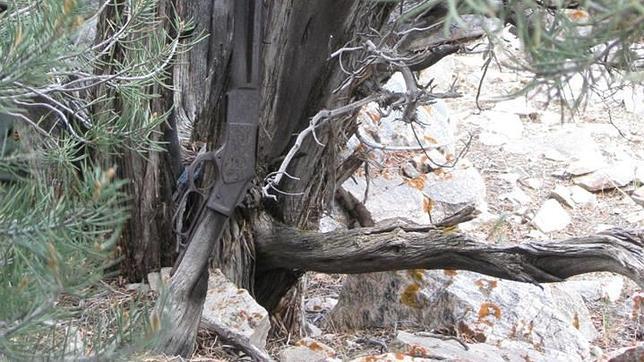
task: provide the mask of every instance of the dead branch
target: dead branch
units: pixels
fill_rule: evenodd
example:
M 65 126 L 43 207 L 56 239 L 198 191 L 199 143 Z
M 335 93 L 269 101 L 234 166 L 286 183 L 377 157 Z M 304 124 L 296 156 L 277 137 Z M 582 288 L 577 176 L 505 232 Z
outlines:
M 337 187 L 335 195 L 335 199 L 338 203 L 353 220 L 357 221 L 360 226 L 374 226 L 375 224 L 369 210 L 365 206 L 365 205 L 349 192 L 342 187 Z
M 496 246 L 476 241 L 450 228 L 397 223 L 381 226 L 323 233 L 308 232 L 283 226 L 275 226 L 268 230 L 258 231 L 257 240 L 258 271 L 279 268 L 330 273 L 344 273 L 348 274 L 410 269 L 439 269 L 448 268 L 472 271 L 504 279 L 533 283 L 558 282 L 575 275 L 592 272 L 607 271 L 624 275 L 644 288 L 644 230 L 631 230 L 613 229 L 593 235 L 557 241 L 527 242 L 513 246 Z
M 232 343 L 236 346 L 240 347 L 240 349 L 255 361 L 260 362 L 267 362 L 274 361 L 268 354 L 266 351 L 252 344 L 248 337 L 234 332 L 228 327 L 211 322 L 207 322 L 201 319 L 201 326 L 214 332 L 225 340 Z

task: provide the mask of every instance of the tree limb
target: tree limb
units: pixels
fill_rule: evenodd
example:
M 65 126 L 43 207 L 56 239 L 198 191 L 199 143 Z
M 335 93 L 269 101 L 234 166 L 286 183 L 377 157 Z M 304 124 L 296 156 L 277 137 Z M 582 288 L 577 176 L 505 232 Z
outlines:
M 410 269 L 439 269 L 448 268 L 472 271 L 504 279 L 533 283 L 558 282 L 571 276 L 591 272 L 606 271 L 618 273 L 635 281 L 639 286 L 644 287 L 644 230 L 631 230 L 613 229 L 593 235 L 557 241 L 527 242 L 512 246 L 495 246 L 476 241 L 450 228 L 440 228 L 410 224 L 393 224 L 325 233 L 308 232 L 281 226 L 275 226 L 269 230 L 259 231 L 256 239 L 258 272 L 278 268 L 329 273 L 344 273 L 348 274 Z

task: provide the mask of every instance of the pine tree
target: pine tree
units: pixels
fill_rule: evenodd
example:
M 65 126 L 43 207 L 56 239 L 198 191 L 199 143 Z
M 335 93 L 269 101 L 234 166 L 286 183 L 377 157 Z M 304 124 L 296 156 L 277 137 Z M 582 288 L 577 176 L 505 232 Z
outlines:
M 80 311 L 74 306 L 97 291 L 96 285 L 118 261 L 116 246 L 128 216 L 127 196 L 122 190 L 126 180 L 117 180 L 117 171 L 109 158 L 125 149 L 143 155 L 150 150 L 162 150 L 162 145 L 153 139 L 154 131 L 164 119 L 164 115 L 151 113 L 149 103 L 156 95 L 147 93 L 150 86 L 163 85 L 166 67 L 183 47 L 166 33 L 157 14 L 157 2 L 152 0 L 130 0 L 127 13 L 119 13 L 110 24 L 113 36 L 95 43 L 92 35 L 98 18 L 107 11 L 116 10 L 116 3 L 70 0 L 52 1 L 26 0 L 3 5 L 0 17 L 0 302 L 0 358 L 23 359 L 41 357 L 60 358 L 88 353 L 105 356 L 118 350 L 124 343 L 134 341 L 134 325 L 140 326 L 137 333 L 144 332 L 147 315 L 133 311 L 116 319 L 122 322 L 120 326 L 96 325 L 112 332 L 96 330 L 96 340 L 82 342 L 91 346 L 79 350 L 73 337 L 74 327 L 69 323 Z M 123 106 L 120 112 L 114 112 L 109 105 L 117 96 Z M 102 75 L 101 70 L 109 67 L 115 73 Z M 117 59 L 114 54 L 119 51 L 128 55 Z M 178 31 L 186 25 L 176 23 Z

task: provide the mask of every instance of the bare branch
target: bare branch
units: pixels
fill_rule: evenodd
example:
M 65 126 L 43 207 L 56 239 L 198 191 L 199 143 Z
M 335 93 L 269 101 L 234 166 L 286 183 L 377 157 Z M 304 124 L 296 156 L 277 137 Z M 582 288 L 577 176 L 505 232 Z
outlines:
M 316 128 L 323 124 L 327 121 L 356 111 L 371 102 L 382 100 L 391 96 L 387 94 L 373 95 L 332 110 L 320 110 L 311 120 L 308 127 L 301 131 L 298 135 L 294 144 L 286 155 L 277 171 L 265 179 L 265 184 L 262 188 L 263 196 L 269 198 L 276 199 L 276 196 L 271 194 L 269 190 L 275 190 L 286 173 L 289 165 L 297 153 L 306 137 L 310 134 L 314 133 Z M 316 138 L 316 142 L 320 143 Z
M 476 241 L 449 228 L 396 223 L 390 223 L 386 225 L 325 233 L 307 232 L 293 228 L 275 226 L 271 229 L 259 231 L 256 239 L 258 270 L 263 271 L 278 268 L 329 273 L 344 273 L 348 274 L 410 269 L 438 269 L 447 268 L 467 270 L 505 279 L 531 283 L 559 282 L 571 276 L 590 272 L 607 271 L 624 275 L 644 287 L 644 230 L 629 230 L 613 229 L 598 234 L 558 241 L 530 242 L 520 243 L 514 246 L 497 246 Z

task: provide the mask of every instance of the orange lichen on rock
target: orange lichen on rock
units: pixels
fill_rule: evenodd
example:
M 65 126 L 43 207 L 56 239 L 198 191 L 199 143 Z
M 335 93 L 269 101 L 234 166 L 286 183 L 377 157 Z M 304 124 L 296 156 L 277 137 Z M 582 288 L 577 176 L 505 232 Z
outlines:
M 575 22 L 588 20 L 589 18 L 589 13 L 583 10 L 579 9 L 574 9 L 572 10 L 567 12 L 567 15 L 570 20 Z
M 414 344 L 409 347 L 407 351 L 407 354 L 412 357 L 421 357 L 421 358 L 430 356 L 430 351 L 426 348 L 422 346 Z
M 451 277 L 455 276 L 459 273 L 456 270 L 452 269 L 444 269 L 444 274 Z
M 425 185 L 426 179 L 424 175 L 421 175 L 415 178 L 405 180 L 406 183 L 411 186 L 419 190 L 423 190 Z
M 572 323 L 574 327 L 578 330 L 580 329 L 580 322 L 578 313 L 575 313 Z
M 430 143 L 435 144 L 439 143 L 438 142 L 436 139 L 429 135 L 424 135 L 424 137 L 423 138 Z
M 501 316 L 501 312 L 500 308 L 496 305 L 490 302 L 484 302 L 481 306 L 478 313 L 478 320 L 489 325 L 493 323 L 486 319 L 490 315 L 494 316 L 498 320 Z
M 411 269 L 407 271 L 410 277 L 413 279 L 417 282 L 422 282 L 424 279 L 423 269 Z
M 419 308 L 420 304 L 418 300 L 418 293 L 420 289 L 420 285 L 416 283 L 411 283 L 413 284 L 408 285 L 401 294 L 400 299 L 402 304 L 412 307 Z
M 380 114 L 381 113 L 375 112 L 367 111 L 365 112 L 375 124 L 379 124 L 382 117 Z
M 333 349 L 328 346 L 318 342 L 309 337 L 305 337 L 294 344 L 297 346 L 305 347 L 315 352 L 321 353 L 329 357 L 333 357 L 337 354 Z
M 640 293 L 633 296 L 633 299 L 632 320 L 634 320 L 638 319 L 642 309 L 642 305 L 644 304 L 644 294 Z
M 458 325 L 458 334 L 463 338 L 468 341 L 470 341 L 478 343 L 482 343 L 486 342 L 487 338 L 484 333 L 472 330 L 469 326 L 462 321 L 460 321 Z
M 482 278 L 475 281 L 475 284 L 479 289 L 482 293 L 489 296 L 494 288 L 496 288 L 498 284 L 497 280 L 491 280 Z

